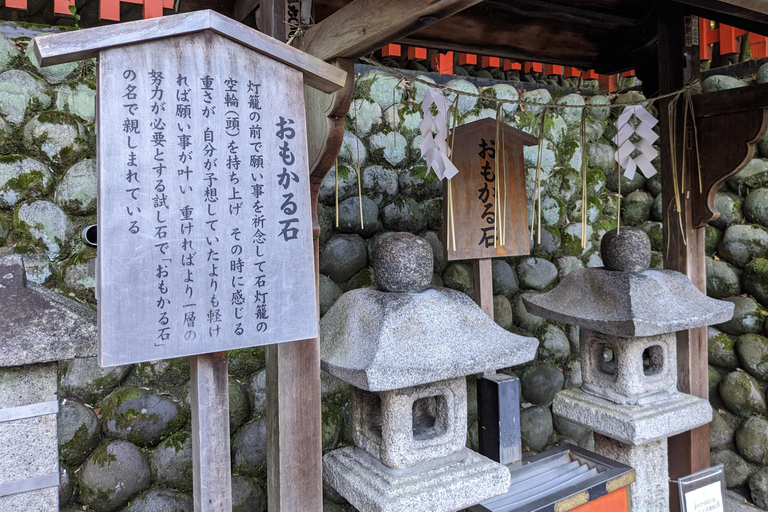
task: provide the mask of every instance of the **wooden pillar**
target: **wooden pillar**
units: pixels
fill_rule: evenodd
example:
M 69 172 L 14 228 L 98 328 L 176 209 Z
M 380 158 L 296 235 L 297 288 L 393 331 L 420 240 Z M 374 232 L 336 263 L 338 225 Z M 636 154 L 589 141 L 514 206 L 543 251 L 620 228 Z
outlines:
M 266 346 L 267 398 L 267 480 L 269 512 L 322 512 L 322 441 L 319 339 L 307 340 Z M 263 32 L 282 41 L 287 40 L 286 9 L 287 0 L 262 0 L 260 20 Z M 316 193 L 313 191 L 313 226 L 316 286 L 317 290 L 319 251 L 319 224 L 316 211 Z M 319 316 L 313 319 L 296 319 L 296 321 L 318 321 Z
M 690 196 L 682 193 L 680 213 L 676 208 L 673 171 L 677 172 L 679 183 L 689 191 L 693 185 L 690 169 L 681 169 L 682 155 L 691 139 L 683 131 L 683 100 L 678 101 L 677 121 L 672 126 L 668 115 L 671 99 L 663 99 L 658 104 L 661 132 L 660 144 L 662 164 L 662 199 L 664 235 L 664 268 L 679 271 L 687 275 L 701 291 L 705 293 L 706 281 L 704 241 L 705 233 L 704 228 L 695 228 L 692 221 Z M 698 49 L 685 46 L 684 14 L 680 5 L 666 1 L 659 4 L 658 25 L 659 91 L 662 95 L 679 90 L 692 79 L 699 76 Z M 678 386 L 679 391 L 708 399 L 707 346 L 706 327 L 677 332 Z M 709 467 L 709 425 L 669 438 L 669 472 L 671 480 Z M 677 486 L 670 483 L 670 510 L 679 510 Z M 675 140 L 674 154 L 669 142 L 671 133 Z
M 493 297 L 492 272 L 492 258 L 485 258 L 473 260 L 474 301 L 494 320 Z

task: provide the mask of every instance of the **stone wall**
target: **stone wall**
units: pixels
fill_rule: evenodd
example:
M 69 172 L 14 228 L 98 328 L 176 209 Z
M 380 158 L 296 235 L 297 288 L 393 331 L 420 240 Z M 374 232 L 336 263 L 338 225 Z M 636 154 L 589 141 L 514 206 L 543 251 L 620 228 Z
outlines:
M 94 64 L 89 61 L 39 69 L 23 38 L 13 41 L 0 36 L 0 239 L 0 255 L 23 253 L 28 278 L 94 307 L 94 250 L 79 241 L 82 228 L 95 222 L 96 174 L 94 155 Z M 542 243 L 531 244 L 531 256 L 499 259 L 493 262 L 494 313 L 498 323 L 509 330 L 537 335 L 541 343 L 536 362 L 528 366 L 504 370 L 522 378 L 522 431 L 525 454 L 533 454 L 565 440 L 591 449 L 592 433 L 552 415 L 549 407 L 556 391 L 580 385 L 578 329 L 548 322 L 525 311 L 520 297 L 552 289 L 563 275 L 576 268 L 602 265 L 597 249 L 601 235 L 616 225 L 618 180 L 608 140 L 615 131 L 608 99 L 598 96 L 588 98 L 588 207 L 587 249 L 581 250 L 581 201 L 579 108 L 547 114 L 542 162 Z M 102 369 L 93 358 L 59 362 L 61 410 L 59 431 L 60 457 L 64 473 L 61 497 L 64 510 L 130 511 L 167 510 L 191 511 L 191 453 L 188 361 L 181 359 Z M 336 169 L 331 170 L 320 191 L 321 251 L 321 313 L 325 313 L 344 291 L 371 285 L 370 252 L 375 241 L 393 231 L 408 231 L 424 237 L 434 249 L 435 283 L 473 295 L 471 264 L 445 261 L 439 233 L 442 221 L 442 184 L 419 161 L 420 102 L 426 87 L 377 72 L 360 74 L 338 165 L 338 226 L 336 222 Z M 718 192 L 717 203 L 723 215 L 707 229 L 707 275 L 709 295 L 736 302 L 736 318 L 710 332 L 710 384 L 715 417 L 712 426 L 713 463 L 726 463 L 729 484 L 768 510 L 768 415 L 764 396 L 768 380 L 768 340 L 765 336 L 763 307 L 768 301 L 768 160 L 757 158 Z M 264 350 L 259 348 L 230 352 L 230 421 L 232 436 L 234 510 L 266 511 L 265 478 L 266 450 Z M 654 266 L 661 265 L 661 188 L 659 176 L 646 181 L 639 172 L 632 181 L 622 178 L 622 223 L 642 228 L 651 236 Z M 346 385 L 323 373 L 323 450 L 350 442 Z M 492 97 L 515 99 L 519 93 L 511 84 L 499 84 L 481 91 L 489 100 L 461 95 L 456 113 L 459 124 L 496 114 Z M 505 106 L 504 121 L 530 132 L 538 129 L 541 111 Z M 540 89 L 523 92 L 525 100 L 580 105 L 584 98 Z M 477 447 L 477 426 L 474 381 L 470 377 L 469 446 Z M 537 148 L 527 148 L 529 210 Z M 715 76 L 704 83 L 707 88 L 728 88 L 742 84 Z M 472 93 L 480 92 L 469 80 L 455 80 L 448 86 Z M 350 510 L 331 493 L 327 494 L 326 510 Z M 615 97 L 616 104 L 641 98 L 636 92 Z M 357 170 L 361 176 L 363 226 L 360 217 Z M 768 156 L 768 143 L 760 144 L 761 156 Z

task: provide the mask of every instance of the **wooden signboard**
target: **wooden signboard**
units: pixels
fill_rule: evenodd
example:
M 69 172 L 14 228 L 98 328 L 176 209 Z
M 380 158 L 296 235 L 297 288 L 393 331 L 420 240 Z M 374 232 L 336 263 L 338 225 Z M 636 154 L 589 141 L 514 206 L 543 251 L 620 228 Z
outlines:
M 304 105 L 304 75 L 308 72 L 294 63 L 287 65 L 291 53 L 312 58 L 207 10 L 203 12 L 101 28 L 105 38 L 93 33 L 79 44 L 99 45 L 98 102 L 98 227 L 97 296 L 99 304 L 99 364 L 111 366 L 313 338 L 317 336 L 315 278 Z M 60 37 L 74 48 L 73 33 Z M 252 45 L 234 38 L 250 36 Z M 138 24 L 156 24 L 138 31 Z M 274 47 L 277 58 L 269 52 L 268 43 Z
M 444 242 L 447 260 L 480 259 L 529 254 L 525 182 L 525 170 L 523 160 L 523 146 L 538 144 L 537 138 L 503 123 L 498 127 L 495 119 L 485 118 L 456 128 L 453 162 L 460 172 L 450 180 L 454 224 L 452 229 L 449 220 L 451 215 L 447 184 L 443 187 L 444 209 Z M 455 234 L 455 245 L 452 238 Z

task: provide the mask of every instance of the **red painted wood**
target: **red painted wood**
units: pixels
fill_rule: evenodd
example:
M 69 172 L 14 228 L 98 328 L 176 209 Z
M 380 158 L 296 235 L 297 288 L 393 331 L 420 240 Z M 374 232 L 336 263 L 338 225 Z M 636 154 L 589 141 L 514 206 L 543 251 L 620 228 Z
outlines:
M 753 58 L 760 59 L 768 57 L 768 37 L 753 33 L 749 33 L 750 41 L 750 48 Z
M 598 74 L 593 70 L 585 70 L 582 75 L 583 79 L 588 80 L 598 79 Z
M 453 51 L 442 53 L 437 53 L 433 55 L 431 64 L 433 69 L 440 74 L 453 74 Z
M 699 30 L 700 52 L 700 60 L 712 60 L 712 44 L 719 42 L 719 29 L 712 29 L 710 20 L 700 17 L 699 20 Z
M 459 65 L 477 65 L 477 55 L 473 54 L 461 53 L 458 56 L 458 61 Z
M 143 15 L 144 19 L 149 19 L 158 17 L 162 17 L 163 13 L 163 0 L 144 0 L 144 4 Z
M 627 487 L 622 487 L 602 497 L 571 510 L 571 512 L 629 512 L 631 509 L 629 505 L 629 501 L 627 491 Z
M 618 90 L 618 76 L 614 74 L 612 75 L 598 75 L 599 85 L 599 89 L 602 91 L 614 92 Z
M 548 64 L 544 66 L 544 74 L 548 76 L 562 75 L 563 73 L 563 67 L 564 66 Z
M 101 20 L 107 20 L 120 21 L 120 4 L 119 0 L 100 0 L 100 11 L 99 16 Z
M 481 68 L 495 68 L 500 66 L 500 59 L 496 57 L 491 57 L 483 56 L 481 60 Z
M 581 73 L 577 68 L 569 66 L 565 66 L 567 67 L 564 67 L 564 72 L 563 76 L 566 78 L 578 78 L 581 74 Z
M 628 70 L 630 71 L 626 71 L 621 74 L 622 77 L 632 77 L 636 76 L 636 71 L 634 70 Z
M 513 62 L 507 59 L 504 59 L 504 71 L 511 70 L 522 70 L 522 65 L 518 62 Z
M 409 60 L 423 60 L 427 59 L 427 49 L 419 47 L 408 47 L 407 56 Z
M 27 0 L 5 0 L 5 7 L 11 9 L 27 10 Z
M 543 71 L 543 65 L 542 63 L 532 62 L 526 62 L 525 65 L 525 72 L 527 73 L 534 72 L 539 73 Z
M 54 0 L 54 13 L 57 14 L 71 15 L 72 14 L 68 7 L 74 6 L 75 4 L 74 0 Z
M 401 45 L 397 44 L 389 44 L 382 48 L 381 52 L 383 57 L 401 56 L 402 51 L 401 50 Z

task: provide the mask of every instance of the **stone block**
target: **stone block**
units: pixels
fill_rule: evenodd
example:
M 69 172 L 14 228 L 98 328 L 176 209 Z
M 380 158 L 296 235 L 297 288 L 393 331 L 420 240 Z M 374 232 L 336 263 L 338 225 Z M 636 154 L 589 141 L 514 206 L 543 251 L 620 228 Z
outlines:
M 636 481 L 630 485 L 630 494 L 632 502 L 632 510 L 640 512 L 669 512 L 669 497 L 667 440 L 663 439 L 637 446 L 629 446 L 615 440 L 595 433 L 595 452 L 605 457 L 634 468 L 636 473 Z
M 58 486 L 59 480 L 56 403 L 47 414 L 16 419 L 9 421 L 1 420 L 16 408 L 46 402 L 56 401 L 57 378 L 56 363 L 0 368 L 0 511 L 48 512 L 58 510 Z
M 628 406 L 619 405 L 589 394 L 579 389 L 572 388 L 562 391 L 557 394 L 553 403 L 553 413 L 596 432 L 633 446 L 661 440 L 712 422 L 712 409 L 707 400 L 685 394 L 679 393 L 669 398 L 644 405 Z
M 398 469 L 408 467 L 422 462 L 447 456 L 462 449 L 466 441 L 467 405 L 466 379 L 462 377 L 449 380 L 374 394 L 354 387 L 351 405 L 354 443 L 388 467 Z
M 465 448 L 448 457 L 426 462 L 404 470 L 394 470 L 387 468 L 364 451 L 353 447 L 346 447 L 326 454 L 323 458 L 323 473 L 325 482 L 335 489 L 357 509 L 369 512 L 446 512 L 464 509 L 505 492 L 509 486 L 511 477 L 508 468 Z
M 657 400 L 667 398 L 677 392 L 676 339 L 674 333 L 663 334 L 655 336 L 626 338 L 608 335 L 581 328 L 580 333 L 581 365 L 583 382 L 581 389 L 589 393 L 619 404 L 628 405 L 645 404 Z M 606 361 L 606 353 L 610 359 Z

